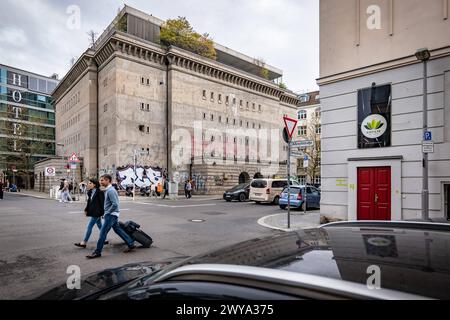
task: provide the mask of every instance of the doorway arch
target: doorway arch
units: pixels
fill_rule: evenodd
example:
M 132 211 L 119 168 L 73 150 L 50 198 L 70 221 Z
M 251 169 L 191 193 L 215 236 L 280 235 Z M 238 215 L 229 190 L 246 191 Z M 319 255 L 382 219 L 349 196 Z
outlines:
M 250 181 L 250 175 L 246 172 L 242 172 L 239 177 L 239 184 L 249 183 Z
M 259 172 L 258 172 L 254 175 L 254 179 L 263 179 L 264 178 L 262 174 Z

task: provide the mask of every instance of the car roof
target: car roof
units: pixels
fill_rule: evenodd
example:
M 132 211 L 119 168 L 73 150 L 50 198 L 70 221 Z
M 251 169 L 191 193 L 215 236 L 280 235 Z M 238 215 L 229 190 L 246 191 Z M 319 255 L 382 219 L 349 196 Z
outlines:
M 380 270 L 383 289 L 397 291 L 418 296 L 441 299 L 450 299 L 450 225 L 418 222 L 382 222 L 364 221 L 362 222 L 344 222 L 325 225 L 319 228 L 277 234 L 269 237 L 254 239 L 189 259 L 169 268 L 168 273 L 180 267 L 196 265 L 215 265 L 219 268 L 224 265 L 257 268 L 270 272 L 275 271 L 319 277 L 331 281 L 341 281 L 367 287 L 367 282 L 371 274 L 370 270 Z

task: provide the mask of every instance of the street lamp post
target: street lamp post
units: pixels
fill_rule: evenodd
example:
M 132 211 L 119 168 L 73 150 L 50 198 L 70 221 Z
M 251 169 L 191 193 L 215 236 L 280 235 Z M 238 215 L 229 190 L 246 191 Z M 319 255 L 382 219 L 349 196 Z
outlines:
M 427 97 L 428 93 L 427 78 L 427 67 L 428 67 L 427 63 L 431 56 L 430 51 L 426 48 L 417 50 L 415 55 L 418 60 L 423 62 L 423 101 L 423 136 L 425 137 L 428 131 L 428 101 Z M 429 164 L 428 153 L 423 151 L 423 176 L 422 199 L 422 219 L 426 221 L 430 221 L 429 214 L 429 193 L 428 170 Z

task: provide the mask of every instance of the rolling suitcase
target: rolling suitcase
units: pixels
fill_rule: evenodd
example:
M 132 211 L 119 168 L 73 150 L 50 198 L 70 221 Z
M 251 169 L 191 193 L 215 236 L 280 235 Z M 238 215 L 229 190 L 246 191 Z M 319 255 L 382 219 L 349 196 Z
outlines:
M 119 223 L 122 229 L 134 240 L 139 243 L 145 248 L 150 248 L 153 243 L 153 239 L 148 235 L 140 229 L 140 225 L 132 221 L 130 221 L 123 223 L 121 222 Z

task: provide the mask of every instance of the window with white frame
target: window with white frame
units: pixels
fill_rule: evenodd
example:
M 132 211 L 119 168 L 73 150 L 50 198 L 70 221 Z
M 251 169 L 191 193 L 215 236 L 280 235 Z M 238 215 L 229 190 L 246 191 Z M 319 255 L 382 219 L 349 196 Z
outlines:
M 316 130 L 315 128 L 316 134 L 321 134 L 321 124 L 317 124 L 319 125 L 316 125 Z
M 315 117 L 317 118 L 321 118 L 321 108 L 319 107 L 315 109 Z
M 306 136 L 307 134 L 307 126 L 300 126 L 299 128 L 298 135 L 301 136 Z
M 307 112 L 306 110 L 303 110 L 299 111 L 298 115 L 298 119 L 301 120 L 307 120 Z
M 306 176 L 299 176 L 298 178 L 300 185 L 306 185 L 307 180 Z
M 317 185 L 321 185 L 321 176 L 316 176 L 314 180 L 314 184 Z

